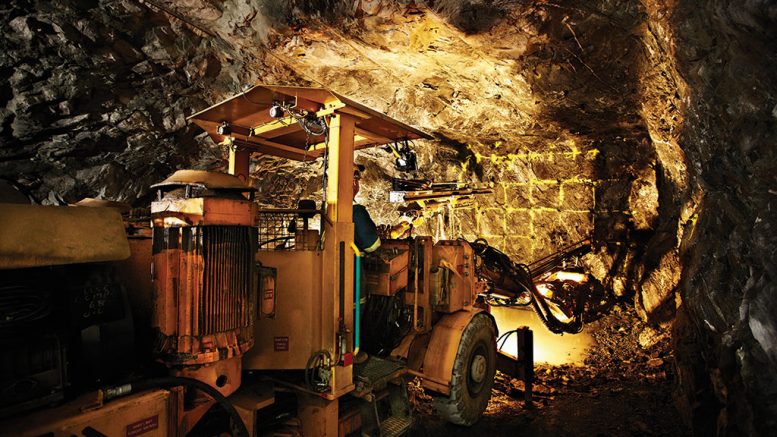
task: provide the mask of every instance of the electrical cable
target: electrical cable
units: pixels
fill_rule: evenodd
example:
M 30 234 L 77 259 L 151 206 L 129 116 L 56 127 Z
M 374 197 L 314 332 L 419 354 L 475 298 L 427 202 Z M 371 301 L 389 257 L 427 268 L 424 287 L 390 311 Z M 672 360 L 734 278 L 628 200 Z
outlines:
M 328 175 L 329 153 L 329 128 L 327 128 L 327 134 L 325 138 L 325 145 L 323 155 L 323 160 L 322 164 L 323 170 L 322 179 L 323 185 L 323 201 L 322 208 L 325 208 L 327 199 L 327 187 Z
M 181 385 L 195 388 L 201 390 L 211 397 L 224 408 L 231 419 L 233 424 L 236 428 L 237 433 L 232 435 L 244 437 L 250 437 L 247 428 L 233 405 L 218 390 L 203 382 L 195 379 L 184 377 L 167 376 L 163 377 L 151 378 L 133 382 L 124 386 L 115 387 L 104 390 L 105 396 L 105 401 L 135 392 L 153 388 L 164 388 Z
M 0 314 L 4 314 L 0 321 L 0 327 L 10 326 L 34 322 L 48 317 L 51 313 L 52 309 L 51 294 L 47 291 L 39 290 L 28 286 L 12 284 L 0 286 Z
M 310 136 L 320 136 L 325 135 L 328 131 L 328 127 L 323 117 L 317 117 L 314 113 L 303 110 L 301 111 L 295 111 L 293 106 L 292 106 L 286 102 L 281 102 L 280 105 L 286 113 L 293 117 L 306 133 Z
M 317 136 L 321 136 L 325 134 L 328 130 L 326 125 L 323 119 L 318 117 L 313 117 L 309 116 L 296 117 L 298 122 L 303 129 L 308 135 Z M 317 130 L 313 129 L 317 127 Z

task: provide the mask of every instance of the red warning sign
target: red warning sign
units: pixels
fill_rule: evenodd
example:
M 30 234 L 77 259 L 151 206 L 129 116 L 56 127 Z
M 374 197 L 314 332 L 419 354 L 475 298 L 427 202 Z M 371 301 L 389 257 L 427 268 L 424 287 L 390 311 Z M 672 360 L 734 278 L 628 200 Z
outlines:
M 141 435 L 159 428 L 158 415 L 129 424 L 126 428 L 126 437 L 131 437 Z
M 274 351 L 277 352 L 284 351 L 288 351 L 289 349 L 289 337 L 274 337 Z

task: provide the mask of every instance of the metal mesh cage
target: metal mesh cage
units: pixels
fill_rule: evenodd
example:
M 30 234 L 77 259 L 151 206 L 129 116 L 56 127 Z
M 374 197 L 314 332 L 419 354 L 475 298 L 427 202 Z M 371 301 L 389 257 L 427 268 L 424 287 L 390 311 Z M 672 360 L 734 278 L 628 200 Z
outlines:
M 319 232 L 321 212 L 316 210 L 276 209 L 263 209 L 258 211 L 256 223 L 258 230 L 259 251 L 278 250 L 315 250 L 319 247 L 320 239 L 320 232 Z

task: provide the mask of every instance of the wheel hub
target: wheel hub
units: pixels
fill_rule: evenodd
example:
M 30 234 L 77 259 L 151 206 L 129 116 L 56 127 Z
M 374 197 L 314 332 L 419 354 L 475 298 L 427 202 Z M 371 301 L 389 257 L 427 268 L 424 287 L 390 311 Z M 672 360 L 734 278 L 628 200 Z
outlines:
M 478 354 L 473 358 L 472 363 L 470 367 L 470 375 L 473 381 L 479 383 L 483 381 L 485 377 L 487 370 L 487 362 L 486 358 L 482 355 Z

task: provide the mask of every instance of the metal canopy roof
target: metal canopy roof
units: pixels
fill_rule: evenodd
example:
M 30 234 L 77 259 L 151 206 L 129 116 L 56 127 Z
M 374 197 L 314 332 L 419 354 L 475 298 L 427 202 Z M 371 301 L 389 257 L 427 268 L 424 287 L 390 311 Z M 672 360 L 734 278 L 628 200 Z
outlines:
M 193 185 L 208 189 L 217 190 L 235 190 L 244 192 L 253 191 L 257 191 L 253 188 L 248 186 L 236 176 L 217 172 L 201 170 L 179 170 L 163 181 L 151 186 L 151 188 L 176 187 L 179 186 Z
M 429 135 L 377 111 L 324 88 L 263 85 L 257 85 L 246 91 L 188 117 L 206 131 L 216 143 L 220 143 L 227 137 L 218 134 L 217 129 L 224 122 L 229 124 L 231 131 L 230 135 L 241 146 L 253 151 L 299 160 L 315 158 L 324 154 L 325 135 L 308 135 L 294 118 L 276 119 L 270 116 L 269 109 L 275 102 L 285 102 L 307 112 L 322 115 L 337 113 L 352 116 L 356 121 L 354 145 L 356 149 L 421 138 L 430 139 Z

